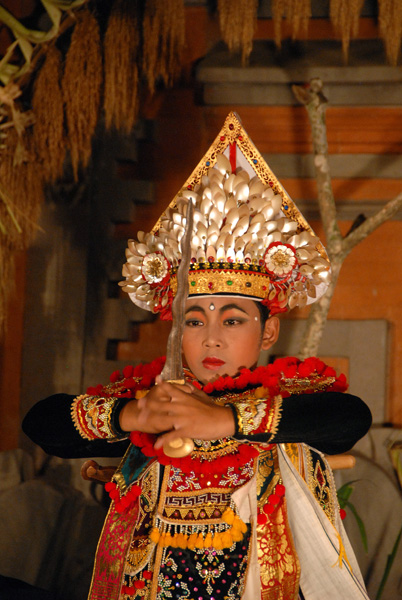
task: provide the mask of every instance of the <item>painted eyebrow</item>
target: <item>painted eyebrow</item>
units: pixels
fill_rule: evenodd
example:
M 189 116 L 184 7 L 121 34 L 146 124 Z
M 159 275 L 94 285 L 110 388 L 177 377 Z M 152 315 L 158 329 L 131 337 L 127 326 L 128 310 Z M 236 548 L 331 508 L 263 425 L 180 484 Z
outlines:
M 225 305 L 218 310 L 221 314 L 228 310 L 232 309 L 236 309 L 242 312 L 247 315 L 248 315 L 248 313 L 238 305 L 235 303 L 232 303 Z M 194 311 L 203 313 L 205 316 L 206 312 L 205 309 L 202 307 L 198 305 L 193 305 L 186 309 L 185 314 Z
M 238 305 L 235 303 L 232 303 L 225 305 L 219 309 L 219 311 L 221 314 L 227 310 L 232 309 L 236 309 L 242 312 L 247 315 L 248 315 L 248 313 Z
M 191 312 L 195 311 L 200 312 L 204 314 L 206 314 L 204 309 L 200 306 L 196 305 L 192 305 L 194 306 L 190 306 L 187 310 L 186 308 L 185 314 L 189 313 L 187 312 Z

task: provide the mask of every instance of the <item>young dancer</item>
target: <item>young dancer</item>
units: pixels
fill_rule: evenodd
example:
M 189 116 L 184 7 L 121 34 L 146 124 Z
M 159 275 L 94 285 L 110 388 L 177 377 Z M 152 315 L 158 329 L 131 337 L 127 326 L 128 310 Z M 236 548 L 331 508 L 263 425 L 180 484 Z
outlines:
M 371 413 L 361 399 L 345 393 L 346 381 L 318 359 L 280 358 L 266 366 L 257 366 L 260 352 L 271 348 L 279 335 L 278 313 L 315 301 L 324 293 L 330 278 L 330 266 L 325 250 L 248 137 L 235 114 L 231 113 L 213 144 L 152 231 L 128 242 L 123 287 L 137 305 L 170 318 L 189 200 L 195 203 L 185 322 L 182 349 L 186 367 L 184 386 L 162 380 L 163 358 L 146 365 L 129 366 L 111 376 L 111 382 L 76 397 L 59 394 L 37 404 L 24 419 L 23 430 L 49 453 L 64 457 L 117 455 L 127 452 L 107 488 L 112 502 L 99 542 L 89 599 L 94 600 L 164 599 L 221 600 L 312 600 L 367 599 L 364 583 L 340 519 L 332 473 L 324 455 L 345 452 L 369 430 Z M 191 439 L 187 456 L 172 456 L 177 439 Z

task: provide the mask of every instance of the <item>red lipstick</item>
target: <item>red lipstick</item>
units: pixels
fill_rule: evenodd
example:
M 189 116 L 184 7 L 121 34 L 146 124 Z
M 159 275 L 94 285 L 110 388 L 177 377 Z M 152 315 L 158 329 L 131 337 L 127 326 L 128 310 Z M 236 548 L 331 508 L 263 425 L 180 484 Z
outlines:
M 218 368 L 225 364 L 225 361 L 222 360 L 215 357 L 206 357 L 202 362 L 203 366 L 207 369 L 213 370 Z

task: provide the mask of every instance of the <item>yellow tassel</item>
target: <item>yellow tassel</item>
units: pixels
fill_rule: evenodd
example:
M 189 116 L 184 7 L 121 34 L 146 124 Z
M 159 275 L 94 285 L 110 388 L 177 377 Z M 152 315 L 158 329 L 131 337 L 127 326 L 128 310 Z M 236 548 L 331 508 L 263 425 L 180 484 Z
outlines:
M 198 534 L 195 545 L 195 547 L 200 549 L 204 548 L 204 540 L 202 534 Z
M 194 549 L 196 546 L 197 537 L 198 537 L 196 533 L 194 533 L 190 535 L 187 542 L 187 546 L 190 550 L 194 550 Z
M 245 523 L 239 517 L 235 517 L 233 524 L 233 528 L 243 533 L 243 534 L 246 533 L 247 529 L 247 527 Z
M 232 528 L 231 530 L 231 534 L 233 538 L 233 541 L 240 541 L 242 540 L 244 536 L 242 532 L 240 530 Z
M 150 539 L 156 544 L 159 542 L 160 536 L 160 531 L 156 528 L 155 528 L 151 531 L 150 535 Z
M 220 550 L 223 549 L 222 536 L 220 533 L 215 533 L 212 544 L 213 546 L 216 550 Z
M 234 522 L 235 516 L 235 515 L 232 509 L 228 508 L 227 508 L 222 515 L 222 520 L 228 524 L 230 525 Z
M 166 535 L 165 533 L 161 533 L 158 542 L 158 546 L 163 547 L 167 546 L 166 545 L 165 541 Z
M 222 544 L 223 548 L 229 548 L 232 546 L 233 542 L 233 538 L 231 534 L 230 530 L 226 531 L 227 532 L 222 533 Z
M 212 541 L 212 537 L 211 533 L 207 533 L 207 534 L 204 540 L 204 547 L 207 548 L 211 548 L 213 544 Z
M 177 547 L 183 548 L 183 549 L 187 548 L 188 541 L 188 537 L 185 534 L 179 533 L 180 534 L 176 534 L 177 542 Z
M 337 531 L 337 535 L 339 543 L 339 555 L 338 560 L 334 563 L 333 567 L 338 566 L 342 569 L 342 561 L 344 560 L 347 564 L 351 572 L 353 572 L 352 568 L 347 557 L 346 551 L 343 544 L 341 536 Z
M 170 546 L 174 547 L 175 546 L 174 541 L 174 539 L 169 532 L 164 535 L 164 545 L 165 547 Z

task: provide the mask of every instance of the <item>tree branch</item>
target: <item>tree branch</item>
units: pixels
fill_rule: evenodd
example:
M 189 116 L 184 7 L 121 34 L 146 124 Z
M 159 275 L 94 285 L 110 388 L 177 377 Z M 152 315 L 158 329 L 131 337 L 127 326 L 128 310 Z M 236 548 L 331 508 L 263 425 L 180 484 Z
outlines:
M 292 86 L 292 90 L 296 97 L 306 108 L 311 126 L 314 158 L 314 164 L 318 195 L 318 200 L 321 217 L 326 237 L 327 250 L 331 259 L 340 250 L 340 246 L 342 242 L 342 236 L 336 218 L 336 206 L 332 188 L 332 183 L 330 173 L 325 113 L 327 106 L 327 100 L 322 91 L 323 85 L 320 79 L 313 79 L 308 86 Z
M 342 246 L 346 256 L 351 250 L 355 246 L 386 221 L 392 218 L 402 207 L 402 192 L 396 197 L 390 201 L 375 214 L 368 218 L 348 235 L 348 236 L 344 238 Z
M 358 224 L 357 222 L 346 237 L 342 238 L 336 216 L 336 207 L 333 194 L 329 166 L 327 136 L 325 118 L 325 113 L 327 101 L 322 91 L 322 82 L 318 79 L 313 79 L 308 86 L 291 86 L 296 97 L 306 108 L 311 126 L 316 180 L 317 184 L 319 209 L 326 236 L 327 251 L 331 261 L 332 275 L 332 280 L 325 295 L 313 305 L 310 311 L 300 348 L 299 353 L 302 358 L 317 354 L 334 292 L 342 265 L 346 257 L 353 248 L 383 223 L 394 216 L 402 206 L 402 193 L 389 202 L 374 215 Z

